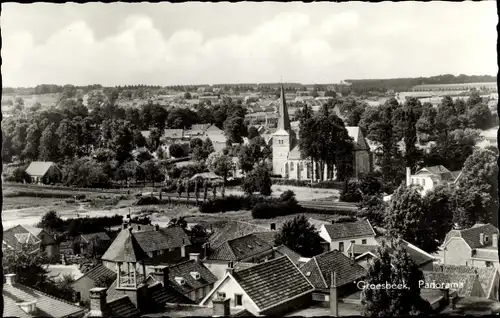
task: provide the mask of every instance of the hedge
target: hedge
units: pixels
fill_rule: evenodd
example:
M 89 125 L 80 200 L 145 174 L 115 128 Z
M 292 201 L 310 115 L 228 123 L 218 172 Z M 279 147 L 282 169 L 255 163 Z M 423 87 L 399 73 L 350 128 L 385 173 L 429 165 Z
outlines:
M 202 203 L 200 207 L 200 212 L 205 213 L 214 213 L 231 211 L 244 210 L 250 210 L 259 203 L 267 202 L 275 200 L 280 200 L 275 198 L 267 198 L 260 196 L 254 195 L 248 196 L 244 196 L 230 195 L 223 198 L 210 199 Z
M 13 193 L 12 196 L 25 197 L 51 198 L 62 198 L 60 199 L 75 198 L 75 196 L 77 200 L 85 199 L 86 196 L 83 194 L 79 194 L 68 192 L 48 192 L 28 191 L 16 190 L 14 195 Z
M 311 181 L 305 180 L 284 179 L 280 178 L 271 178 L 273 185 L 286 185 L 302 187 L 320 188 L 325 189 L 336 189 L 341 190 L 344 186 L 344 182 L 326 180 L 328 181 L 316 182 L 311 184 Z

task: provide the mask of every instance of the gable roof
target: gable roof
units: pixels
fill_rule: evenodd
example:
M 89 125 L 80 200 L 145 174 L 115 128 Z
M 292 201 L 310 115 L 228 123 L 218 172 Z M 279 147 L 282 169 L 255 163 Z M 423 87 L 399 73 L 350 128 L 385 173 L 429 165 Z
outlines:
M 421 266 L 427 263 L 432 262 L 436 259 L 433 256 L 423 250 L 412 244 L 404 240 L 401 240 L 401 244 L 403 249 L 408 253 L 410 258 L 414 261 L 417 266 Z M 372 255 L 376 256 L 378 245 L 350 244 L 346 250 L 349 253 L 354 252 L 355 255 L 359 255 L 355 259 L 363 258 L 365 254 L 369 253 Z
M 312 225 L 319 231 L 322 225 L 332 224 L 331 223 L 331 222 L 315 219 L 311 217 L 308 220 L 308 222 Z
M 477 277 L 476 274 L 472 274 L 443 272 L 435 272 L 423 271 L 425 283 L 429 283 L 434 282 L 442 284 L 449 284 L 451 290 L 457 291 L 460 297 L 468 297 L 473 296 L 472 293 L 474 289 L 474 285 L 477 281 Z
M 211 260 L 216 260 L 239 261 L 262 253 L 266 251 L 272 250 L 273 247 L 269 244 L 255 236 L 253 233 L 247 235 L 229 240 L 225 242 L 214 250 L 207 258 Z
M 32 161 L 26 170 L 26 173 L 31 176 L 36 176 L 41 177 L 45 176 L 45 175 L 50 168 L 52 166 L 56 163 L 52 162 Z
M 289 257 L 294 263 L 294 264 L 298 264 L 300 259 L 302 258 L 302 256 L 284 245 L 281 245 L 276 248 L 278 255 L 285 255 Z
M 172 227 L 168 228 L 160 228 L 160 231 L 166 239 L 168 243 L 168 248 L 177 248 L 181 247 L 185 245 L 191 245 L 191 242 L 189 237 L 183 229 L 179 227 Z
M 431 174 L 432 175 L 439 177 L 444 180 L 454 180 L 453 174 L 445 167 L 442 165 L 435 165 L 437 166 L 432 166 L 424 167 L 419 170 L 414 174 L 417 175 L 423 172 L 427 172 Z
M 161 282 L 154 281 L 148 288 L 150 295 L 156 304 L 162 305 L 168 303 L 191 304 L 195 303 L 194 302 L 177 290 L 171 286 L 164 287 Z
M 486 294 L 486 297 L 488 297 L 490 292 L 495 284 L 494 280 L 497 270 L 495 267 L 477 267 L 458 265 L 446 265 L 434 264 L 433 272 L 439 272 L 459 274 L 478 274 L 478 279 L 482 287 Z
M 183 262 L 170 266 L 168 271 L 170 284 L 174 285 L 177 290 L 185 295 L 194 290 L 217 283 L 217 278 L 204 264 L 198 261 L 192 260 L 187 261 Z M 174 278 L 181 277 L 185 280 L 185 285 L 179 285 Z M 196 279 L 190 275 L 193 271 L 199 273 L 200 277 L 199 279 Z
M 331 240 L 335 240 L 349 238 L 364 236 L 375 236 L 375 233 L 369 221 L 365 219 L 352 222 L 345 222 L 330 224 L 325 224 L 324 226 Z
M 154 251 L 159 251 L 178 247 L 183 246 L 182 239 L 186 236 L 185 241 L 185 245 L 189 245 L 189 240 L 183 230 L 180 228 L 171 228 L 176 230 L 167 229 L 163 229 L 159 231 L 154 230 L 137 232 L 133 234 L 142 250 L 147 253 Z M 180 234 L 177 238 L 175 234 Z M 181 235 L 181 232 L 185 234 Z
M 274 246 L 275 238 L 277 231 L 273 231 L 269 230 L 270 231 L 257 231 L 253 233 L 252 234 L 259 239 L 265 242 L 271 246 Z
M 110 316 L 123 317 L 139 317 L 141 313 L 135 306 L 132 302 L 128 296 L 122 296 L 111 301 L 107 302 L 108 308 L 110 312 Z
M 452 230 L 447 234 L 445 239 L 445 243 L 449 241 L 453 237 L 461 237 L 472 249 L 491 245 L 491 239 L 493 234 L 498 234 L 499 230 L 491 224 L 477 224 L 471 228 L 460 230 Z M 489 236 L 490 238 L 486 244 L 480 244 L 480 233 L 483 233 Z
M 337 250 L 334 250 L 329 252 L 323 253 L 314 257 L 301 267 L 301 271 L 310 281 L 316 289 L 326 289 L 330 287 L 331 279 L 331 273 L 333 270 L 336 274 L 336 285 L 339 287 L 359 279 L 366 275 L 366 270 L 360 265 Z
M 314 290 L 314 288 L 311 284 L 287 256 L 283 256 L 254 266 L 234 273 L 233 277 L 259 309 L 263 311 L 305 294 Z
M 6 284 L 4 283 L 2 292 L 4 303 L 3 316 L 8 317 L 18 317 L 22 318 L 27 317 L 68 317 L 77 315 L 83 313 L 85 309 L 70 303 L 29 287 L 16 283 L 12 285 Z M 22 310 L 17 303 L 22 302 L 27 302 L 36 300 L 37 313 L 29 314 Z
M 184 130 L 182 129 L 164 129 L 164 133 L 163 138 L 182 138 L 184 133 Z
M 3 241 L 2 248 L 10 248 L 16 250 L 20 249 L 23 244 L 28 244 L 33 247 L 30 250 L 31 253 L 35 252 L 39 249 L 41 244 L 41 240 L 39 239 L 33 234 L 21 225 L 18 225 L 4 231 L 3 234 Z
M 226 220 L 219 222 L 211 224 L 214 228 L 212 233 L 209 238 L 209 242 L 212 248 L 216 248 L 228 240 L 229 240 L 256 232 L 267 231 L 268 227 L 263 226 L 245 222 L 246 223 L 230 220 Z
M 144 260 L 148 258 L 148 256 L 144 250 L 141 247 L 134 235 L 139 233 L 132 233 L 130 229 L 123 229 L 119 233 L 102 257 L 102 261 L 103 260 L 114 262 L 127 262 L 136 263 Z
M 103 241 L 110 241 L 111 239 L 108 235 L 107 233 L 103 232 L 96 232 L 98 233 L 83 234 L 82 233 L 80 237 L 86 242 L 90 242 L 96 239 Z
M 74 284 L 78 281 L 84 277 L 86 277 L 90 279 L 95 282 L 102 278 L 107 279 L 116 279 L 117 275 L 114 271 L 108 268 L 101 263 L 91 269 L 83 275 L 74 281 L 73 284 Z

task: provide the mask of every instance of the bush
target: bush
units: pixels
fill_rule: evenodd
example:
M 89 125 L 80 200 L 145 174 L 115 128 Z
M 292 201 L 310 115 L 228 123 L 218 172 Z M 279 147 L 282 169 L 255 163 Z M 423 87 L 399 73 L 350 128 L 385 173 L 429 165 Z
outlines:
M 153 197 L 147 196 L 149 197 L 142 197 L 134 204 L 139 206 L 144 205 L 156 205 L 160 204 L 160 200 L 158 198 L 154 197 Z
M 347 187 L 343 189 L 339 199 L 344 202 L 361 202 L 362 198 L 362 195 L 360 189 L 360 182 L 356 180 L 350 180 L 347 185 Z
M 273 186 L 274 185 L 286 185 L 302 187 L 308 187 L 324 189 L 336 189 L 341 190 L 343 187 L 344 182 L 328 180 L 320 182 L 312 183 L 311 185 L 311 181 L 305 180 L 284 179 L 280 178 L 271 178 Z
M 358 220 L 356 216 L 352 215 L 340 215 L 334 220 L 332 220 L 332 223 L 341 223 L 350 222 L 354 222 Z
M 273 203 L 268 202 L 264 203 L 260 203 L 255 206 L 252 210 L 252 217 L 256 219 L 264 219 L 275 218 L 273 217 L 295 214 L 302 212 L 301 208 L 298 204 L 294 197 L 289 200 Z

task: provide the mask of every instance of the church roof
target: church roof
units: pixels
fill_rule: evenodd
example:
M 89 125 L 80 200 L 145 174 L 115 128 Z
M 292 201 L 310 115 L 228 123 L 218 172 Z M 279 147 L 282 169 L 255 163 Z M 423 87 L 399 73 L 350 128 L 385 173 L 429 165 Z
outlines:
M 358 143 L 359 133 L 359 127 L 357 126 L 347 126 L 345 127 L 348 133 L 348 135 L 354 139 L 354 143 Z
M 279 107 L 278 111 L 279 115 L 278 124 L 278 130 L 283 130 L 288 131 L 291 129 L 289 116 L 284 93 L 284 89 L 282 85 L 281 87 L 281 94 Z
M 288 159 L 291 160 L 301 160 L 301 153 L 298 145 L 296 145 L 290 152 L 288 155 Z
M 147 254 L 141 247 L 137 240 L 133 235 L 133 233 L 129 230 L 132 228 L 122 230 L 102 257 L 102 261 L 103 260 L 114 262 L 123 262 L 136 263 L 143 260 L 148 258 Z

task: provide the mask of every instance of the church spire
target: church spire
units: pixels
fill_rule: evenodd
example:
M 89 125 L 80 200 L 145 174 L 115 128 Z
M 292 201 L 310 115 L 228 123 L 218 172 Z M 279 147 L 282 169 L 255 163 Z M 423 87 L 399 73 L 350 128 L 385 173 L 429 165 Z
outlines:
M 291 129 L 289 116 L 288 113 L 283 85 L 281 83 L 281 99 L 279 107 L 279 115 L 278 126 L 278 130 L 284 130 L 288 132 Z

